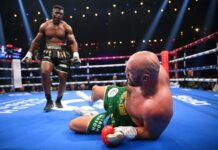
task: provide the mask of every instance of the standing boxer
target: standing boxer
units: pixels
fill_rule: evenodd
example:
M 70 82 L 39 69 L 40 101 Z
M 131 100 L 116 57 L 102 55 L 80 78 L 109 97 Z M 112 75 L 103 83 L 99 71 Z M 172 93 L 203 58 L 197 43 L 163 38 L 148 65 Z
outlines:
M 26 55 L 22 60 L 22 62 L 28 62 L 32 57 L 33 51 L 38 49 L 41 39 L 45 39 L 46 43 L 46 47 L 43 52 L 43 56 L 41 64 L 41 69 L 42 83 L 46 98 L 47 102 L 44 108 L 46 112 L 55 106 L 54 105 L 51 97 L 51 93 L 50 89 L 51 85 L 50 75 L 54 68 L 57 70 L 59 79 L 59 84 L 57 98 L 54 104 L 59 108 L 63 108 L 61 101 L 66 85 L 67 76 L 70 62 L 77 66 L 81 63 L 78 52 L 78 47 L 77 42 L 74 36 L 72 28 L 64 21 L 63 22 L 64 8 L 59 5 L 54 5 L 52 11 L 52 19 L 45 22 L 41 24 L 40 28 L 38 33 L 32 42 L 29 50 Z

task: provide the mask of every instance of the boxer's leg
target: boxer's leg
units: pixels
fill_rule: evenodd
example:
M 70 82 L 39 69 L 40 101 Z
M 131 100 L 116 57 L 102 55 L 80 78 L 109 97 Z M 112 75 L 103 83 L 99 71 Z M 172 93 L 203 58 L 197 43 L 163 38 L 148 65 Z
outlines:
M 46 112 L 50 110 L 54 106 L 52 101 L 50 88 L 51 88 L 50 72 L 51 73 L 53 69 L 53 64 L 51 62 L 47 61 L 42 61 L 41 65 L 41 69 L 42 83 L 43 89 L 45 93 L 45 96 L 47 101 L 46 105 L 44 109 Z
M 63 94 L 66 88 L 67 74 L 66 72 L 58 71 L 59 83 L 58 89 L 58 93 L 56 101 L 55 100 L 56 107 L 61 108 L 63 108 L 63 105 L 61 104 L 61 100 L 63 96 Z
M 82 116 L 77 118 L 70 121 L 69 126 L 70 129 L 76 131 L 76 132 L 80 132 L 84 133 L 87 132 L 88 126 L 93 117 L 94 116 L 90 116 L 86 115 L 87 116 Z
M 102 86 L 94 85 L 92 88 L 92 93 L 91 97 L 92 101 L 95 101 L 101 99 L 103 100 L 107 87 L 108 86 Z
M 81 91 L 77 91 L 76 94 L 80 97 L 86 101 L 91 105 L 94 104 L 92 103 L 100 99 L 103 100 L 106 90 L 107 86 L 102 86 L 94 85 L 92 88 L 92 95 L 90 96 L 85 93 Z
M 79 117 L 70 121 L 69 125 L 70 129 L 71 129 L 77 132 L 93 134 L 100 133 L 102 128 L 103 128 L 105 124 L 107 124 L 108 119 L 106 119 L 108 115 L 105 111 L 104 113 L 101 113 L 94 116 L 87 115 Z

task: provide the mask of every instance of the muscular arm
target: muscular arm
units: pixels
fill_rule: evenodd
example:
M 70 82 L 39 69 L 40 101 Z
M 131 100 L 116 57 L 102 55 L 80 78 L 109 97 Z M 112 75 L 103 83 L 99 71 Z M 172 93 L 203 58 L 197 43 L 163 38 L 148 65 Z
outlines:
M 151 136 L 150 133 L 147 131 L 148 130 L 143 127 L 136 127 L 137 132 L 136 139 L 153 139 L 156 137 Z
M 69 25 L 66 26 L 67 30 L 66 28 L 67 36 L 67 43 L 71 49 L 73 53 L 74 52 L 77 52 L 78 50 L 78 45 L 74 35 L 72 29 Z
M 143 121 L 144 126 L 140 127 L 136 127 L 137 133 L 136 139 L 154 139 L 158 138 L 167 126 L 172 116 L 172 97 L 169 88 L 169 78 L 163 66 L 160 67 L 159 80 L 159 85 L 158 87 L 161 94 L 159 94 L 160 100 L 163 104 L 160 104 L 160 102 L 151 100 L 150 102 L 150 100 L 145 103 L 146 110 L 145 114 L 143 118 L 144 122 Z
M 142 127 L 136 127 L 137 133 L 137 134 L 136 138 L 141 139 L 154 139 L 158 138 L 165 129 L 167 126 L 172 116 L 172 108 L 171 97 L 170 93 L 168 94 L 167 94 L 168 92 L 163 89 L 165 91 L 163 92 L 165 96 L 161 96 L 165 98 L 160 101 L 165 101 L 162 103 L 167 103 L 167 105 L 163 104 L 158 104 L 155 102 L 151 101 L 147 101 L 147 110 L 143 118 L 144 122 Z M 160 103 L 159 101 L 158 103 Z
M 147 121 L 144 121 L 144 126 L 138 127 L 136 127 L 137 132 L 136 139 L 155 139 L 159 137 L 161 133 L 162 132 L 158 130 L 161 130 L 157 128 L 159 128 L 159 124 L 158 126 L 157 123 L 152 123 L 152 121 L 151 119 L 149 124 L 148 126 Z M 148 129 L 153 130 L 154 132 L 152 134 L 151 131 L 149 133 Z M 156 130 L 154 131 L 154 128 L 156 128 Z
M 34 39 L 32 40 L 31 45 L 29 51 L 32 52 L 38 49 L 39 47 L 39 45 L 44 36 L 44 33 L 45 23 L 44 23 L 40 26 L 39 31 Z

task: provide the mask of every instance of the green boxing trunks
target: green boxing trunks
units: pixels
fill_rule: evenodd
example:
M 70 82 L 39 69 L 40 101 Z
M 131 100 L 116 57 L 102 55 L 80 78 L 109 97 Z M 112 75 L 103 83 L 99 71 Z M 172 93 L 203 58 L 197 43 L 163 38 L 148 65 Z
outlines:
M 114 127 L 121 126 L 136 126 L 127 112 L 125 108 L 125 100 L 124 95 L 126 91 L 126 88 L 124 87 L 112 86 L 107 86 L 106 92 L 104 96 L 104 107 L 106 111 L 106 112 L 98 114 L 90 121 L 87 131 L 87 133 L 100 133 L 102 128 L 105 126 L 103 125 L 113 125 Z

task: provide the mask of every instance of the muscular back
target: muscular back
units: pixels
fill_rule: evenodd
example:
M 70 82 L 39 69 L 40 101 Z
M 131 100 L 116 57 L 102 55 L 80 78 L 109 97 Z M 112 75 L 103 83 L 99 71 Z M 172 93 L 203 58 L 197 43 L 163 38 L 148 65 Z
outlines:
M 130 88 L 129 91 L 129 95 L 126 104 L 126 108 L 133 120 L 139 127 L 143 127 L 144 132 L 151 137 L 157 137 L 161 134 L 168 124 L 171 118 L 173 113 L 172 102 L 172 97 L 169 88 L 169 80 L 167 75 L 164 69 L 161 67 L 160 69 L 157 86 L 156 91 L 154 95 L 148 96 L 146 97 L 141 94 L 142 92 L 140 88 Z M 146 135 L 145 137 L 142 138 L 146 138 Z

